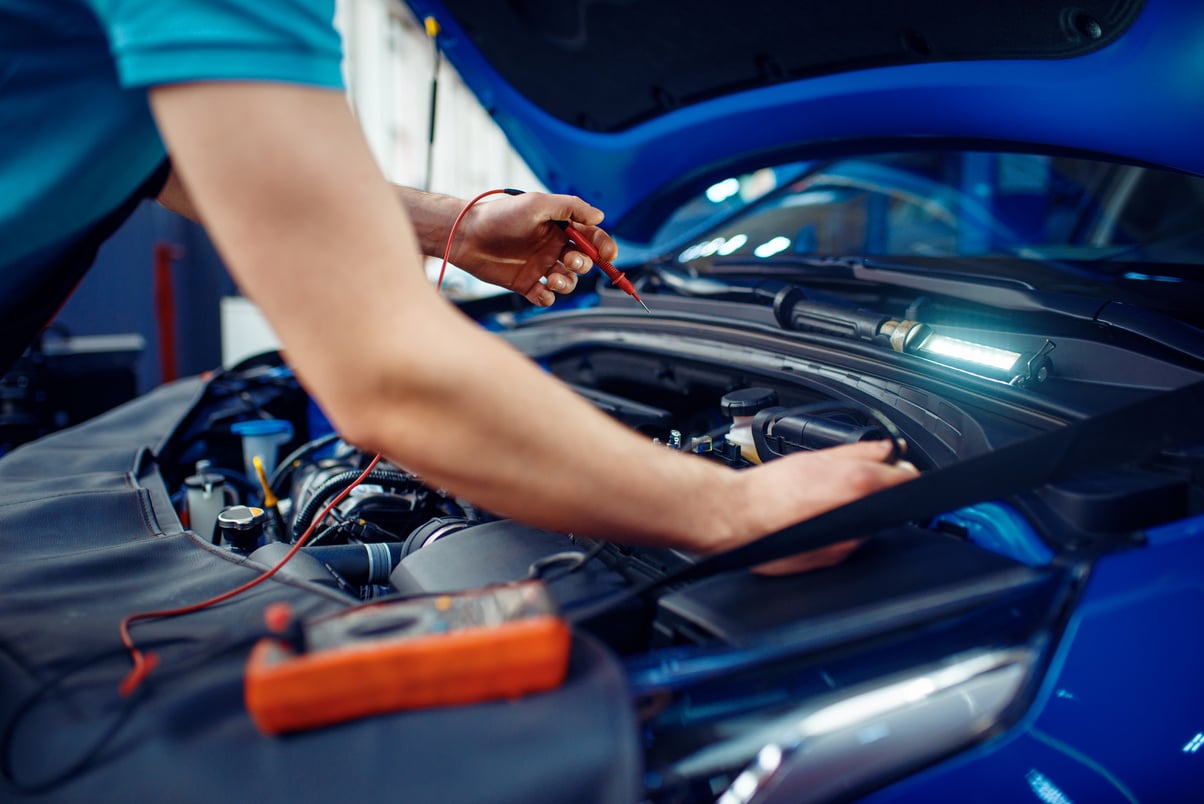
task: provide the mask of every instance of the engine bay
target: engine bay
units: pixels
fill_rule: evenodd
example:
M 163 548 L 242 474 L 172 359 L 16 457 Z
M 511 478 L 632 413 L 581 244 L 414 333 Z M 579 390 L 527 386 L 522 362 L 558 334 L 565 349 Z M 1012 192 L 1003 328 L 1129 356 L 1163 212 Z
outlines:
M 1134 530 L 1186 516 L 1194 505 L 1193 458 L 1184 456 L 1154 465 L 1107 472 L 1107 492 L 1071 486 L 1041 489 L 1007 501 L 987 502 L 922 522 L 905 521 L 876 534 L 848 534 L 861 544 L 845 562 L 819 571 L 780 578 L 735 571 L 665 590 L 656 599 L 631 599 L 582 626 L 624 661 L 634 707 L 643 725 L 645 786 L 651 801 L 713 796 L 735 782 L 800 714 L 821 712 L 918 672 L 932 678 L 968 663 L 988 662 L 990 706 L 962 689 L 951 719 L 954 744 L 908 748 L 906 724 L 933 714 L 913 711 L 900 722 L 888 771 L 871 764 L 832 790 L 843 795 L 1001 729 L 1019 714 L 1095 555 L 1137 546 Z M 495 516 L 424 482 L 403 467 L 382 461 L 319 522 L 319 512 L 355 481 L 373 457 L 341 440 L 277 355 L 268 354 L 218 374 L 159 454 L 160 469 L 183 523 L 232 561 L 274 567 L 310 529 L 307 545 L 279 571 L 280 577 L 334 591 L 353 603 L 462 591 L 539 578 L 565 613 L 691 565 L 697 558 L 674 550 L 640 548 L 546 531 Z M 508 336 L 514 344 L 605 412 L 667 449 L 687 451 L 738 470 L 785 453 L 872 438 L 892 438 L 921 471 L 947 466 L 1064 423 L 1076 414 L 1054 396 L 1024 404 L 1013 387 L 923 381 L 886 363 L 859 373 L 871 360 L 846 352 L 837 366 L 823 346 L 771 344 L 754 331 L 712 333 L 692 322 L 614 320 L 596 312 L 578 321 L 521 327 Z M 248 437 L 268 434 L 267 467 L 260 480 L 247 453 Z M 824 732 L 832 752 L 820 764 L 856 750 L 846 732 Z

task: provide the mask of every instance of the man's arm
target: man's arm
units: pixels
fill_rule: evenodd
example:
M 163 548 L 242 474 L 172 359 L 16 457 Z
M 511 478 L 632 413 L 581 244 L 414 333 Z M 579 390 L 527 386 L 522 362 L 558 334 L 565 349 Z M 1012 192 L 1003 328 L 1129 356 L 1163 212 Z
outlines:
M 911 476 L 910 471 L 881 464 L 889 450 L 882 444 L 863 444 L 783 459 L 739 473 L 650 443 L 605 416 L 510 347 L 466 319 L 436 294 L 419 269 L 420 247 L 394 189 L 381 176 L 341 94 L 286 84 L 194 83 L 153 89 L 151 105 L 175 164 L 213 238 L 243 291 L 259 305 L 280 337 L 299 376 L 350 442 L 380 452 L 428 480 L 497 513 L 551 529 L 707 552 L 738 544 Z
M 198 212 L 189 193 L 181 180 L 178 172 L 173 167 L 169 173 L 167 179 L 159 193 L 157 200 L 162 206 L 197 223 L 201 222 Z
M 477 204 L 466 216 L 453 243 L 452 263 L 473 273 L 478 278 L 520 294 L 538 306 L 550 306 L 558 295 L 574 291 L 578 276 L 589 271 L 593 264 L 587 256 L 567 246 L 565 234 L 551 221 L 574 219 L 603 255 L 610 259 L 617 252 L 612 239 L 603 231 L 584 222 L 601 223 L 602 213 L 576 197 L 531 193 L 516 200 L 508 196 Z M 455 197 L 396 186 L 395 190 L 413 226 L 421 253 L 431 257 L 443 257 L 451 228 L 467 202 Z M 173 169 L 158 197 L 159 204 L 198 223 L 200 215 L 178 172 Z

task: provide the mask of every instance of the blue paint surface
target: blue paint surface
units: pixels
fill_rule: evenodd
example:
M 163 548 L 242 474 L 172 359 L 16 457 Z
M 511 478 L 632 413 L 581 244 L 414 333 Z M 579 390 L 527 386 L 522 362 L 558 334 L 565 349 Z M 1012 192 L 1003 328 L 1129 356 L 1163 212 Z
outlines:
M 948 524 L 964 530 L 967 541 L 1030 566 L 1041 566 L 1049 563 L 1053 557 L 1053 551 L 1045 545 L 1034 530 L 1020 514 L 1008 505 L 991 502 L 967 507 L 938 517 L 935 524 Z
M 1204 642 L 1200 637 L 1204 619 L 1204 543 L 1198 518 L 1166 527 L 1180 530 L 1179 538 L 1158 540 L 1149 547 L 1110 555 L 1097 563 L 1029 712 L 1010 730 L 991 741 L 869 796 L 867 802 L 991 801 L 1060 803 L 1197 801 L 1204 786 Z
M 1204 174 L 1204 152 L 1197 133 L 1204 128 L 1204 4 L 1194 0 L 1149 0 L 1125 36 L 1098 51 L 1077 58 L 915 64 L 858 71 L 784 83 L 683 108 L 616 134 L 588 132 L 546 115 L 500 79 L 452 18 L 429 0 L 411 1 L 420 16 L 433 12 L 444 25 L 448 56 L 537 176 L 554 192 L 576 192 L 606 210 L 611 229 L 623 235 L 623 218 L 644 200 L 687 175 L 700 175 L 743 155 L 824 142 L 908 138 L 984 139 L 1097 153 Z

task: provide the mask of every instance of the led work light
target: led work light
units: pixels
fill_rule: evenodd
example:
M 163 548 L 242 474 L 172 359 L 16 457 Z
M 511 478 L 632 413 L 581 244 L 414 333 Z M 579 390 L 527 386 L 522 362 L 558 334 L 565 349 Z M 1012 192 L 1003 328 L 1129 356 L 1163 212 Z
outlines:
M 787 288 L 777 295 L 774 305 L 775 315 L 781 325 L 788 329 L 812 331 L 871 342 L 886 343 L 896 352 L 911 354 L 937 363 L 1010 384 L 1025 386 L 1043 382 L 1049 375 L 1053 365 L 1048 356 L 1055 346 L 1049 339 L 1036 352 L 1026 353 L 952 337 L 935 332 L 929 325 L 909 320 L 897 320 L 878 312 L 810 301 L 799 288 Z

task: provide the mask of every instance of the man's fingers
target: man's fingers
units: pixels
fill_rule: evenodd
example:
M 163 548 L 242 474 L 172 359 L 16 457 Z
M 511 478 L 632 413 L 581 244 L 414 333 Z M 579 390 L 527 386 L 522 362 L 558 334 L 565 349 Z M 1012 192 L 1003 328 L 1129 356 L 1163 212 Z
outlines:
M 574 290 L 577 284 L 577 275 L 572 272 L 558 268 L 548 273 L 545 285 L 548 289 L 556 293 L 566 294 Z
M 559 216 L 549 219 L 556 220 L 567 220 L 591 227 L 595 227 L 601 224 L 604 218 L 604 213 L 599 209 L 587 203 L 582 199 L 576 196 L 566 195 L 556 195 L 551 197 L 560 204 Z
M 539 277 L 536 281 L 520 293 L 529 301 L 536 306 L 545 307 L 549 306 L 555 301 L 555 293 L 547 287 L 548 278 L 544 277 Z
M 753 568 L 753 573 L 769 576 L 792 574 L 826 568 L 841 563 L 863 544 L 864 539 L 851 539 L 767 563 Z
M 576 227 L 585 236 L 589 238 L 591 243 L 597 251 L 602 260 L 608 261 L 612 261 L 618 256 L 618 247 L 610 236 L 605 231 L 593 226 L 586 227 Z
M 579 274 L 584 274 L 588 272 L 593 265 L 592 260 L 586 255 L 581 252 L 576 250 L 570 245 L 566 245 L 563 249 L 560 262 L 565 268 L 574 273 Z
M 857 442 L 829 448 L 823 452 L 834 457 L 880 462 L 888 461 L 894 453 L 894 447 L 891 441 L 887 440 Z M 895 465 L 902 468 L 908 468 L 912 472 L 917 471 L 913 465 L 905 461 L 898 461 Z M 905 441 L 901 443 L 900 450 L 901 454 L 906 452 Z

